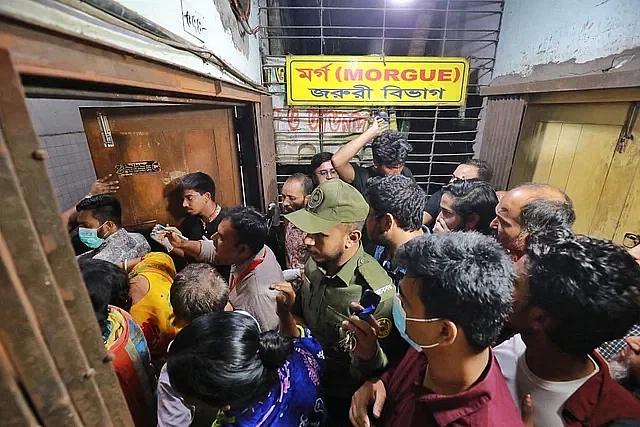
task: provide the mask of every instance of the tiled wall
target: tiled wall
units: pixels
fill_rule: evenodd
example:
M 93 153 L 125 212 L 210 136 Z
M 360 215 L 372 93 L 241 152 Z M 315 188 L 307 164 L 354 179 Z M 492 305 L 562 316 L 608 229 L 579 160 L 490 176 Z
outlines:
M 71 100 L 28 99 L 27 104 L 34 126 L 42 147 L 48 151 L 49 155 L 47 167 L 60 207 L 64 210 L 72 206 L 89 192 L 91 185 L 96 178 L 79 111 L 79 106 L 90 106 L 91 102 Z
M 80 199 L 88 194 L 90 188 L 96 177 L 84 132 L 73 132 L 61 134 L 44 136 L 39 137 L 41 144 L 49 153 L 47 168 L 57 197 L 62 209 L 66 209 L 72 206 Z

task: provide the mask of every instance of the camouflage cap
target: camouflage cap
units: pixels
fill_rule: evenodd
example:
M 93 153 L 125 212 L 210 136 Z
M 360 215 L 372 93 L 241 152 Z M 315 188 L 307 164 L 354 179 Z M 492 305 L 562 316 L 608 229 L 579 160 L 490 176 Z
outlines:
M 369 206 L 360 192 L 351 185 L 339 179 L 325 181 L 312 192 L 307 207 L 294 212 L 284 217 L 305 233 L 313 234 L 324 232 L 342 223 L 347 224 L 360 222 L 365 220 L 369 211 Z

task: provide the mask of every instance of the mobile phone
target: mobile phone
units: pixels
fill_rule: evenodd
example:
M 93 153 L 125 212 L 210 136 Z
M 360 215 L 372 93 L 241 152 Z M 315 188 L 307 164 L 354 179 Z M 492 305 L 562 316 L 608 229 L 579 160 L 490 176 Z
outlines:
M 366 289 L 362 295 L 359 304 L 364 308 L 354 314 L 363 320 L 366 320 L 368 316 L 373 314 L 376 310 L 379 303 L 382 297 L 369 289 Z

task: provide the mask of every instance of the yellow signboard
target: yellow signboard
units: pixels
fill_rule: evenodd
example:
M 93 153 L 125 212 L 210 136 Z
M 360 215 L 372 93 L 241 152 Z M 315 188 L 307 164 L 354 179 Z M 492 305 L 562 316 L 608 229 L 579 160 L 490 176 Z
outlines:
M 316 56 L 287 56 L 286 61 L 287 99 L 289 105 L 373 106 L 384 105 L 437 105 L 460 106 L 465 104 L 470 62 L 466 58 L 428 57 Z

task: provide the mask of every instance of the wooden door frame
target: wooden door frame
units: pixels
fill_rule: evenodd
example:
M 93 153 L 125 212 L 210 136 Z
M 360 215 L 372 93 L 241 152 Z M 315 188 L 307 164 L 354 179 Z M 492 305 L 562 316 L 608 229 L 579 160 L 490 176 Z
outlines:
M 10 56 L 12 65 L 22 80 L 25 94 L 45 98 L 68 98 L 116 100 L 123 101 L 191 104 L 230 105 L 251 106 L 261 112 L 259 116 L 255 117 L 257 152 L 261 159 L 270 159 L 275 151 L 272 122 L 260 118 L 273 116 L 269 93 L 247 86 L 237 85 L 136 55 L 107 46 L 0 16 L 0 50 L 6 50 Z M 277 200 L 276 171 L 275 162 L 257 161 L 260 197 L 253 200 L 261 202 L 260 208 L 266 211 L 269 202 Z
M 505 122 L 504 118 L 509 111 L 502 111 L 508 106 L 504 106 L 492 116 L 487 116 L 484 126 L 485 130 L 480 152 L 482 160 L 493 160 L 487 153 L 499 152 L 502 148 L 495 145 L 503 142 L 504 138 L 497 138 L 496 135 L 508 134 L 510 138 L 518 136 L 513 146 L 513 157 L 510 163 L 502 162 L 494 166 L 496 175 L 500 175 L 502 179 L 498 186 L 501 189 L 505 188 L 511 181 L 515 156 L 519 147 L 524 131 L 523 127 L 527 121 L 531 108 L 544 105 L 563 104 L 584 104 L 640 101 L 640 85 L 636 79 L 634 87 L 623 88 L 617 87 L 601 89 L 599 88 L 529 93 L 525 92 L 515 94 L 509 97 L 522 101 L 522 112 L 518 115 L 519 119 Z M 481 94 L 489 96 L 489 102 L 499 99 L 503 96 L 496 96 L 494 92 L 484 91 Z

